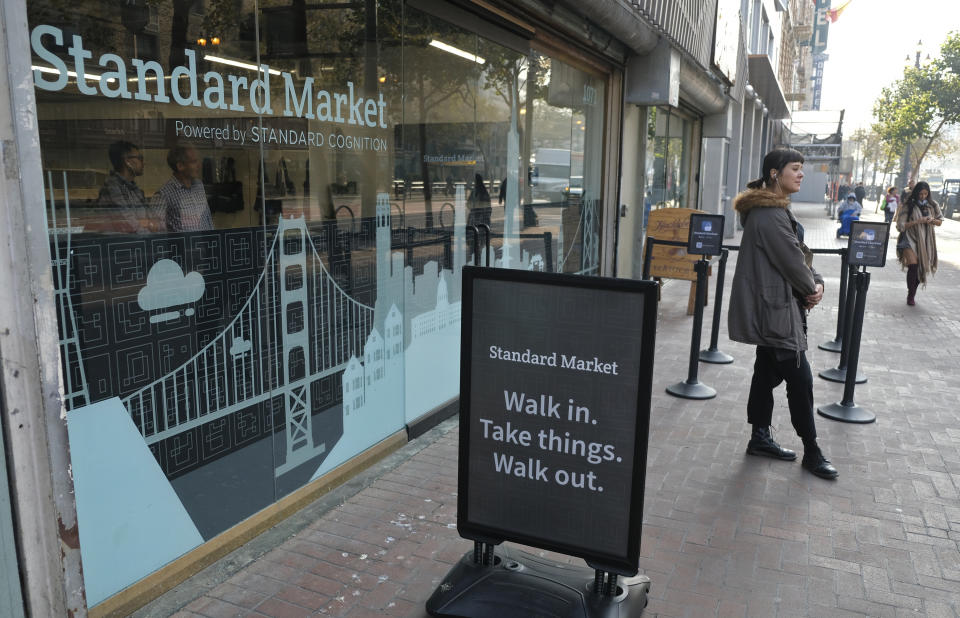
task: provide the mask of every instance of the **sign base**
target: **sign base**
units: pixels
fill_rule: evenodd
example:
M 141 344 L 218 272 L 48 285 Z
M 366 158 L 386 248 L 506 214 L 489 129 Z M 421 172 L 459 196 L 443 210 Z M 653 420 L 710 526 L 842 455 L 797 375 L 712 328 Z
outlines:
M 834 368 L 822 371 L 818 375 L 822 378 L 832 382 L 845 383 L 847 373 L 846 369 L 842 370 L 838 368 Z M 857 384 L 862 384 L 867 382 L 867 377 L 861 372 L 857 371 L 855 382 Z
M 469 618 L 529 618 L 534 615 L 549 618 L 617 618 L 627 616 L 639 616 L 648 603 L 649 577 L 620 578 L 616 595 L 605 596 L 593 593 L 595 571 L 584 567 L 556 563 L 500 544 L 492 567 L 474 563 L 474 551 L 468 551 L 449 572 L 427 602 L 426 609 L 430 616 Z
M 852 423 L 865 424 L 871 423 L 876 421 L 876 416 L 871 412 L 855 404 L 846 405 L 841 402 L 840 402 L 818 408 L 817 412 L 822 416 L 836 421 Z
M 842 350 L 842 340 L 832 340 L 818 345 L 818 348 L 822 350 L 831 352 L 840 353 Z
M 735 359 L 730 355 L 716 349 L 706 349 L 699 352 L 699 361 L 714 364 L 731 364 Z
M 685 381 L 671 385 L 666 388 L 667 393 L 674 396 L 687 399 L 709 399 L 715 397 L 717 393 L 716 390 L 699 382 L 689 382 Z

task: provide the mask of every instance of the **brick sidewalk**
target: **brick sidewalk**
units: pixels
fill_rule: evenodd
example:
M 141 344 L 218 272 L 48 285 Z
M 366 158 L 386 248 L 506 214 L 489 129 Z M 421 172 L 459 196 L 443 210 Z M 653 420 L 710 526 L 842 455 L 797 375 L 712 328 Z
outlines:
M 665 394 L 664 387 L 686 378 L 691 320 L 685 313 L 687 284 L 665 285 L 659 316 L 640 569 L 653 580 L 646 616 L 960 616 L 960 386 L 954 378 L 960 365 L 960 324 L 954 311 L 960 301 L 960 222 L 946 222 L 937 235 L 942 239 L 940 272 L 918 296 L 918 307 L 906 307 L 904 276 L 892 256 L 885 269 L 872 269 L 859 365 L 870 381 L 857 387 L 855 402 L 878 415 L 876 424 L 848 425 L 817 417 L 821 445 L 841 472 L 837 482 L 819 480 L 794 463 L 744 456 L 748 433 L 744 405 L 752 370 L 752 348 L 729 341 L 722 326 L 719 348 L 735 357 L 733 365 L 700 365 L 699 380 L 717 389 L 718 397 L 705 401 L 678 400 Z M 407 446 L 367 476 L 328 496 L 142 609 L 141 616 L 425 616 L 424 603 L 450 567 L 473 545 L 456 535 L 456 472 L 458 431 L 449 420 Z M 837 365 L 838 355 L 816 349 L 816 344 L 833 339 L 836 327 L 839 259 L 821 254 L 814 263 L 828 282 L 823 304 L 810 315 L 810 361 L 815 373 Z M 805 226 L 810 247 L 843 247 L 821 204 L 796 204 L 794 209 Z M 775 435 L 785 446 L 799 450 L 781 387 L 774 416 Z M 814 378 L 817 405 L 840 401 L 844 386 Z M 704 347 L 709 340 L 713 289 L 703 332 Z M 735 257 L 731 255 L 726 284 L 731 280 Z M 869 204 L 864 217 L 879 219 Z

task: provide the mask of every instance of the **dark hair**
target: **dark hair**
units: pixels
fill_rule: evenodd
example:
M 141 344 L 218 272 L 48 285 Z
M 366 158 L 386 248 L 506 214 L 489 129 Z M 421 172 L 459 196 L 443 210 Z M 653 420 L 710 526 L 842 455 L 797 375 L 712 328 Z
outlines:
M 796 150 L 788 148 L 777 148 L 767 153 L 764 158 L 761 168 L 761 174 L 759 179 L 752 181 L 747 184 L 747 188 L 752 189 L 758 189 L 771 186 L 774 183 L 770 175 L 770 170 L 775 169 L 780 172 L 788 165 L 792 163 L 804 163 L 804 158 L 802 154 Z
M 187 153 L 192 150 L 194 150 L 194 146 L 186 146 L 178 145 L 171 149 L 168 153 L 166 160 L 167 163 L 173 172 L 178 172 L 177 163 L 186 163 L 187 157 Z
M 920 181 L 916 183 L 906 201 L 908 205 L 917 205 L 919 200 L 919 195 L 922 190 L 926 190 L 928 194 L 927 198 L 929 203 L 935 205 L 936 203 L 933 198 L 933 196 L 928 183 L 924 181 Z
M 887 189 L 887 193 L 894 193 L 896 192 L 896 188 L 895 186 L 891 186 Z
M 134 144 L 127 141 L 117 141 L 109 145 L 108 150 L 108 155 L 114 170 L 119 172 L 123 170 L 125 157 L 131 152 L 140 149 Z

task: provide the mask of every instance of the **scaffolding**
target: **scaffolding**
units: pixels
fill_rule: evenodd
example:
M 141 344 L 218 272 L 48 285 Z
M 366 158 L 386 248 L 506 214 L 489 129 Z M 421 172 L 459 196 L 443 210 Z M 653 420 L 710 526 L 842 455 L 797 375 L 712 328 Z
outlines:
M 826 166 L 827 182 L 825 189 L 825 211 L 834 219 L 841 177 L 842 145 L 843 135 L 842 131 L 844 111 L 814 110 L 810 111 L 795 111 L 785 127 L 783 142 L 803 154 L 806 162 Z

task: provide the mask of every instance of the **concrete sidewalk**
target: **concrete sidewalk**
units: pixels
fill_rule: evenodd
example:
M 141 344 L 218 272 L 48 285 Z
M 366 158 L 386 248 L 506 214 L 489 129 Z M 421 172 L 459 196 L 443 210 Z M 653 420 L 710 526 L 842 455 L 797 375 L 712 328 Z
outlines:
M 733 365 L 699 364 L 699 380 L 719 391 L 715 400 L 687 401 L 666 395 L 665 386 L 686 379 L 692 319 L 685 315 L 688 285 L 670 281 L 664 288 L 659 314 L 640 569 L 653 580 L 646 616 L 960 616 L 960 344 L 960 222 L 947 221 L 938 231 L 941 270 L 919 294 L 917 307 L 905 306 L 905 278 L 891 250 L 886 269 L 872 269 L 859 363 L 869 382 L 857 387 L 855 402 L 878 415 L 876 424 L 848 425 L 817 417 L 821 447 L 841 472 L 835 483 L 806 473 L 799 464 L 746 456 L 745 400 L 752 372 L 753 348 L 728 341 L 723 317 L 719 348 L 735 357 Z M 454 562 L 473 546 L 456 533 L 457 425 L 450 419 L 387 460 L 140 610 L 141 616 L 425 616 L 424 603 Z M 810 316 L 810 361 L 815 373 L 838 365 L 838 355 L 816 349 L 816 344 L 833 339 L 836 327 L 840 259 L 820 254 L 814 263 L 828 283 L 824 301 Z M 821 204 L 798 204 L 793 207 L 805 227 L 807 244 L 818 249 L 844 246 Z M 803 450 L 791 426 L 782 386 L 774 416 L 775 437 L 786 447 Z M 817 406 L 840 401 L 844 385 L 814 378 Z M 709 341 L 714 292 L 711 287 L 703 334 L 704 348 Z M 727 273 L 728 291 L 736 257 L 732 254 Z M 882 220 L 869 204 L 865 217 Z

